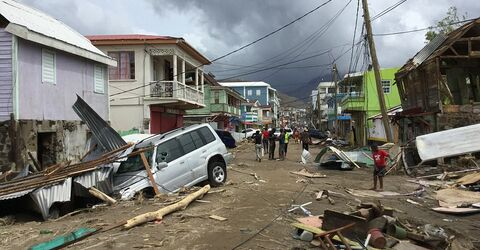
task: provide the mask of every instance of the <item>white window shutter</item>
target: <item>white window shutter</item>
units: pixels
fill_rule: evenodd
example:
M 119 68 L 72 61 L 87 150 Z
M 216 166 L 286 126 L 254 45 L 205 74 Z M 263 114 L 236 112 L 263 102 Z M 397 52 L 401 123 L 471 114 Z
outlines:
M 49 83 L 56 84 L 56 56 L 54 52 L 46 50 L 42 50 L 42 82 L 45 83 Z
M 105 74 L 105 68 L 99 65 L 95 65 L 94 68 L 94 92 L 103 94 L 105 90 L 105 81 L 106 83 Z

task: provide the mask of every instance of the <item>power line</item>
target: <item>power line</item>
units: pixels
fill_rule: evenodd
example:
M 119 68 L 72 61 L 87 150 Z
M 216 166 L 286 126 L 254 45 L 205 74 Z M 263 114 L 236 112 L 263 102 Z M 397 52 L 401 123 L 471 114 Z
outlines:
M 282 30 L 300 20 L 319 9 L 327 4 L 333 0 L 328 0 L 328 1 L 316 7 L 310 11 L 309 11 L 303 15 L 297 18 L 283 26 L 259 38 L 249 43 L 222 56 L 218 57 L 210 62 L 214 62 L 222 59 L 228 56 L 246 48 L 270 36 Z
M 373 36 L 386 36 L 403 34 L 415 32 L 423 31 L 436 28 L 439 28 L 439 26 L 431 26 L 429 27 L 423 28 L 411 30 L 394 32 L 389 33 L 385 33 L 373 34 Z M 477 19 L 478 18 L 475 18 L 471 19 L 455 22 L 450 23 L 450 25 L 458 24 L 463 23 L 469 22 Z
M 350 59 L 348 71 L 348 73 L 350 73 L 353 59 L 354 51 L 355 42 L 357 29 L 358 21 L 359 10 L 360 0 L 357 0 L 357 4 L 356 13 L 354 29 L 352 43 L 352 47 Z
M 214 72 L 218 72 L 235 71 L 244 68 L 252 67 L 258 65 L 269 63 L 274 63 L 283 61 L 289 59 L 289 56 L 296 52 L 296 51 L 301 49 L 305 47 L 301 52 L 294 56 L 290 59 L 293 60 L 297 58 L 305 52 L 317 40 L 328 30 L 333 23 L 343 12 L 352 0 L 349 0 L 345 6 L 341 9 L 326 23 L 299 43 L 291 47 L 285 51 L 275 56 L 258 63 L 246 66 L 236 69 L 228 69 L 220 71 L 212 71 Z M 270 77 L 275 74 L 275 72 L 269 76 Z M 277 60 L 273 60 L 273 59 L 280 58 Z M 278 73 L 281 70 L 277 70 Z
M 212 60 L 209 62 L 215 62 L 233 54 L 244 49 L 253 45 L 267 38 L 293 24 L 304 18 L 327 4 L 333 0 L 327 0 L 327 1 L 319 5 L 318 6 L 299 17 L 290 22 L 275 30 L 251 42 L 223 55 Z M 136 89 L 145 88 L 145 87 L 153 84 L 154 83 L 150 83 L 147 85 L 140 86 L 123 91 L 110 95 L 110 97 L 118 95 L 129 92 Z M 206 64 L 202 64 L 195 67 L 193 68 L 196 69 Z M 186 72 L 182 72 L 176 75 L 177 76 L 178 76 Z
M 391 11 L 402 4 L 406 2 L 408 0 L 400 0 L 400 1 L 396 3 L 382 11 L 378 14 L 371 18 L 371 22 L 372 21 L 376 19 L 379 18 L 384 15 Z

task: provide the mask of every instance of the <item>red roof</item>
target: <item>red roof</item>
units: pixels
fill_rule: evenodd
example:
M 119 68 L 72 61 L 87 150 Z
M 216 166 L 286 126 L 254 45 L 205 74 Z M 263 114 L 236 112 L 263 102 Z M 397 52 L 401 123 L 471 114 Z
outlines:
M 167 36 L 144 35 L 138 34 L 124 34 L 122 35 L 92 35 L 86 36 L 86 38 L 92 41 L 103 40 L 168 40 L 181 39 L 179 38 Z

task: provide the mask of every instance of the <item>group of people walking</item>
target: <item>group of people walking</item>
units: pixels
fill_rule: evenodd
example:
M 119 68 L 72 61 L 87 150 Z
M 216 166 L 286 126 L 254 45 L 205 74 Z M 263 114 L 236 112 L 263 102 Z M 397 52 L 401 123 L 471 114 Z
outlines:
M 296 143 L 302 142 L 302 147 L 308 151 L 308 146 L 311 142 L 311 139 L 306 128 L 300 134 L 300 131 L 296 129 L 292 133 L 283 128 L 281 128 L 278 135 L 276 133 L 276 128 L 268 129 L 266 128 L 261 131 L 263 132 L 258 131 L 254 134 L 253 138 L 255 143 L 256 155 L 256 160 L 261 162 L 262 158 L 262 150 L 269 155 L 269 160 L 275 160 L 275 153 L 277 141 L 278 141 L 278 160 L 284 161 L 288 151 L 288 145 L 292 137 Z

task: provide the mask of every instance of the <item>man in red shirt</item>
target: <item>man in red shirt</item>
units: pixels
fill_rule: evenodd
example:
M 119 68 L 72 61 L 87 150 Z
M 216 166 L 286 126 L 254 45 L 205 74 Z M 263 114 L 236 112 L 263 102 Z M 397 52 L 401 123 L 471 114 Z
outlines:
M 374 186 L 371 190 L 377 190 L 377 177 L 380 184 L 380 190 L 383 190 L 383 177 L 385 176 L 386 168 L 386 160 L 384 160 L 388 157 L 391 161 L 390 155 L 384 150 L 380 150 L 379 151 L 378 146 L 373 145 L 375 146 L 371 146 L 374 163 L 374 170 L 373 174 Z

